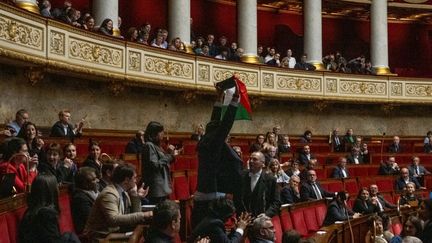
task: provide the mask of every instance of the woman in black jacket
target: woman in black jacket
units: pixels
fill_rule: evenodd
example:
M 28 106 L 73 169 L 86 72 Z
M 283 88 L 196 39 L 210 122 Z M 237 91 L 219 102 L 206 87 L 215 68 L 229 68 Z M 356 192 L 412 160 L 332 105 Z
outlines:
M 41 173 L 36 178 L 32 185 L 31 193 L 27 196 L 27 202 L 28 208 L 25 213 L 19 227 L 19 243 L 52 243 L 75 242 L 80 242 L 77 237 L 77 236 L 72 233 L 66 233 L 61 236 L 58 220 L 59 216 L 58 195 L 59 194 L 57 181 L 56 177 L 50 174 Z
M 379 212 L 379 209 L 376 204 L 376 201 L 372 201 L 370 198 L 368 189 L 366 188 L 361 188 L 359 192 L 357 198 L 354 203 L 353 210 L 355 212 L 360 213 L 363 215 L 370 214 L 375 212 Z

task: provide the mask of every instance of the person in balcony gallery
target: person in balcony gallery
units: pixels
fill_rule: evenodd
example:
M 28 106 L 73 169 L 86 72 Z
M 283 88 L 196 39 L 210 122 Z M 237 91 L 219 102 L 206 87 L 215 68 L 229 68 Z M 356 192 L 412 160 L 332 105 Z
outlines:
M 104 19 L 99 28 L 99 32 L 103 34 L 108 36 L 112 36 L 113 34 L 113 21 L 111 19 L 107 18 L 108 19 Z

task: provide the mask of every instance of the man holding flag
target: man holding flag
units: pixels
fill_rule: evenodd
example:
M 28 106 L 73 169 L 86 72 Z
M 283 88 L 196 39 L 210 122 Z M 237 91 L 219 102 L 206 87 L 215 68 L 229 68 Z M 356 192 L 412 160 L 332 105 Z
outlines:
M 237 204 L 241 190 L 242 159 L 238 155 L 225 141 L 236 119 L 250 119 L 250 114 L 251 110 L 245 85 L 240 81 L 238 76 L 234 76 L 215 85 L 218 96 L 213 108 L 210 122 L 206 126 L 206 132 L 199 142 L 197 147 L 199 164 L 198 169 L 198 175 L 197 190 L 194 195 L 194 206 L 192 214 L 192 227 L 196 226 L 208 213 L 209 204 L 212 200 L 224 197 L 232 199 Z

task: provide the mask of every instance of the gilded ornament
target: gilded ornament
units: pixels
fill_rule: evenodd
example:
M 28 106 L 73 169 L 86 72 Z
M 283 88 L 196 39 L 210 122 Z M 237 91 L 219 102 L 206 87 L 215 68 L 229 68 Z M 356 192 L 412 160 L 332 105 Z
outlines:
M 166 75 L 179 78 L 189 79 L 193 79 L 193 64 L 188 62 L 183 62 L 167 59 L 163 59 L 159 57 L 155 57 L 147 55 L 145 57 L 145 72 L 153 73 L 160 75 Z
M 193 103 L 191 102 L 196 99 L 197 96 L 195 91 L 184 91 L 181 95 L 182 100 L 187 104 Z
M 65 34 L 55 31 L 51 30 L 50 33 L 51 38 L 50 39 L 50 53 L 56 54 L 64 56 L 65 54 Z
M 277 79 L 277 85 L 279 89 L 291 90 L 296 91 L 318 92 L 321 92 L 321 79 L 317 79 L 301 77 L 291 76 L 278 76 Z
M 402 83 L 400 82 L 392 82 L 391 85 L 391 95 L 394 96 L 402 96 Z
M 129 51 L 129 65 L 128 69 L 132 71 L 142 72 L 141 71 L 141 53 L 132 51 Z
M 337 93 L 337 79 L 332 79 L 328 78 L 327 80 L 326 78 L 326 92 L 329 93 Z
M 28 25 L 15 20 L 10 20 L 0 16 L 0 39 L 8 41 L 13 42 L 17 44 L 32 48 L 32 49 L 43 50 L 43 28 L 38 28 L 34 26 Z
M 30 67 L 25 70 L 24 74 L 27 79 L 28 79 L 29 83 L 33 86 L 44 78 L 45 72 L 44 68 L 39 66 L 37 67 Z
M 314 102 L 313 105 L 314 110 L 318 111 L 316 112 L 321 112 L 325 110 L 330 104 L 329 102 L 325 101 L 316 101 L 318 102 Z
M 203 64 L 199 64 L 198 67 L 198 81 L 201 82 L 210 82 L 210 66 L 208 65 Z
M 123 52 L 121 49 L 117 49 L 109 47 L 101 46 L 93 43 L 76 40 L 71 40 L 69 47 L 70 56 L 73 58 L 84 61 L 113 67 L 122 68 L 123 66 Z
M 108 88 L 113 96 L 118 96 L 125 90 L 125 86 L 122 83 L 113 81 L 109 84 Z
M 263 82 L 262 87 L 264 88 L 268 88 L 273 89 L 274 87 L 274 75 L 270 73 L 264 73 L 263 76 L 263 80 L 262 78 Z
M 230 77 L 235 73 L 237 73 L 242 81 L 249 87 L 258 87 L 258 73 L 256 72 L 249 72 L 241 70 L 237 70 L 225 68 L 219 68 L 219 67 L 213 69 L 213 76 L 214 82 L 219 82 L 224 80 Z
M 419 84 L 407 83 L 406 86 L 406 96 L 419 97 L 428 97 L 432 96 L 432 85 L 424 84 Z
M 353 94 L 374 95 L 382 95 L 382 96 L 387 94 L 387 87 L 386 83 L 382 82 L 366 82 L 358 81 L 344 80 L 340 80 L 340 92 L 346 94 Z

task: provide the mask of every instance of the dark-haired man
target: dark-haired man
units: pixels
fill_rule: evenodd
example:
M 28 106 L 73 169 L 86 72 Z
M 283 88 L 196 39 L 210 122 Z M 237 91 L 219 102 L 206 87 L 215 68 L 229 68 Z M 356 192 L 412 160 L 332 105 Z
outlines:
M 68 138 L 72 141 L 75 137 L 79 137 L 82 133 L 82 131 L 84 123 L 84 119 L 82 119 L 79 123 L 75 125 L 75 128 L 70 122 L 71 118 L 71 114 L 69 110 L 63 110 L 58 113 L 59 119 L 60 120 L 56 122 L 51 129 L 50 137 L 61 137 Z
M 148 190 L 144 190 L 142 187 L 138 189 L 136 184 L 137 176 L 134 165 L 129 164 L 123 164 L 125 165 L 120 165 L 114 170 L 112 178 L 112 184 L 108 185 L 98 196 L 92 208 L 85 227 L 84 233 L 94 240 L 106 237 L 110 233 L 122 231 L 124 232 L 132 229 L 137 225 L 144 222 L 148 218 L 152 217 L 152 212 L 141 212 L 141 205 L 140 198 L 144 198 L 148 192 Z
M 153 217 L 150 229 L 145 241 L 145 242 L 158 243 L 166 243 L 173 242 L 176 235 L 180 230 L 180 226 L 181 218 L 180 209 L 177 203 L 173 201 L 169 200 L 165 200 L 157 205 L 153 212 Z

